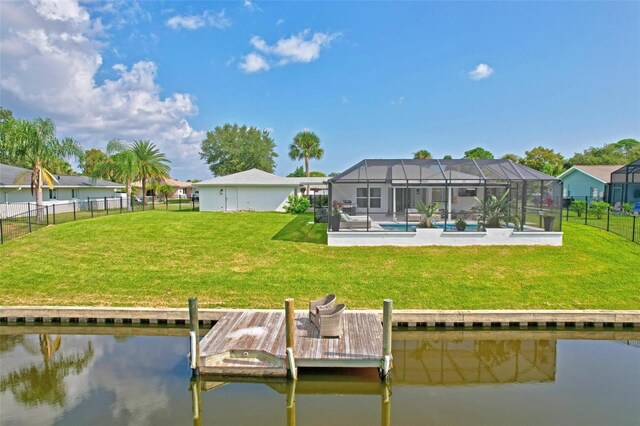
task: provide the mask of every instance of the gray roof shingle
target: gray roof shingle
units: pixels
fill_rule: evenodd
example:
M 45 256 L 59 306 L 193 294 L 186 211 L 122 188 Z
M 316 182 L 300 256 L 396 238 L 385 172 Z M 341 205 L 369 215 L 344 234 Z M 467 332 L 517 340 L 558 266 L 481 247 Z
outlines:
M 61 188 L 103 187 L 112 188 L 124 188 L 124 185 L 100 179 L 95 179 L 87 176 L 77 175 L 69 175 L 53 174 L 57 181 L 55 184 L 56 187 Z M 0 163 L 0 187 L 13 187 L 26 186 L 30 185 L 30 181 L 29 170 L 23 168 Z M 26 172 L 25 176 L 16 184 L 16 180 Z

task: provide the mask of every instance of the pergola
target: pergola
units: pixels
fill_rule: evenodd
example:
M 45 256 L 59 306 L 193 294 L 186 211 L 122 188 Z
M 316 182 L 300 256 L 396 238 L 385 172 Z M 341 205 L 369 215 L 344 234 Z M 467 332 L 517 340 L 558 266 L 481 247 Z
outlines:
M 562 182 L 554 177 L 506 159 L 490 160 L 458 159 L 447 160 L 431 159 L 426 160 L 410 159 L 365 159 L 338 175 L 329 179 L 329 206 L 331 206 L 338 188 L 342 185 L 355 184 L 367 188 L 366 193 L 367 197 L 366 210 L 361 210 L 358 214 L 370 215 L 369 188 L 373 185 L 384 185 L 390 189 L 389 195 L 394 208 L 403 202 L 396 197 L 398 189 L 421 188 L 445 188 L 444 206 L 445 230 L 447 229 L 446 222 L 451 220 L 453 188 L 481 188 L 485 202 L 491 189 L 495 193 L 504 193 L 508 190 L 510 213 L 526 219 L 520 221 L 519 229 L 523 230 L 526 222 L 535 211 L 536 223 L 542 211 L 559 217 L 556 228 L 561 229 L 561 212 Z M 546 197 L 551 197 L 553 201 L 551 206 L 543 204 Z M 406 212 L 409 207 L 409 200 L 405 199 L 402 210 Z M 408 231 L 408 213 L 405 219 Z
M 609 188 L 608 200 L 610 200 L 614 202 L 619 201 L 623 203 L 634 201 L 640 201 L 640 159 L 638 159 L 612 173 Z M 617 188 L 621 188 L 621 199 L 614 199 L 614 194 Z

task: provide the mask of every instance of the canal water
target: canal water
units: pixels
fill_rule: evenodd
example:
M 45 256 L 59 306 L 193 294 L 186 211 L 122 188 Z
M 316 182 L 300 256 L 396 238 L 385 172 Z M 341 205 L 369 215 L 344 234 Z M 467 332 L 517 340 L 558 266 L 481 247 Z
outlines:
M 640 331 L 489 330 L 471 331 L 394 331 L 393 354 L 395 363 L 390 385 L 382 385 L 375 374 L 328 374 L 320 371 L 303 371 L 295 387 L 285 381 L 258 383 L 191 382 L 186 355 L 189 345 L 186 329 L 179 328 L 105 327 L 5 325 L 0 328 L 0 425 L 287 425 L 510 425 L 640 425 Z

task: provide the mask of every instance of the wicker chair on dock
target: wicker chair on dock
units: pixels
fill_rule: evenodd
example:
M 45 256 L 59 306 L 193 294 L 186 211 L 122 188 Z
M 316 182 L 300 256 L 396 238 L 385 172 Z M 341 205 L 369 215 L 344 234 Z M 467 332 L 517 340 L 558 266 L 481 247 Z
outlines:
M 318 300 L 310 301 L 309 304 L 309 318 L 314 325 L 319 329 L 318 314 L 318 308 L 330 308 L 334 305 L 336 298 L 335 294 L 329 294 Z
M 335 306 L 326 308 L 324 307 L 318 309 L 319 333 L 321 338 L 324 337 L 342 337 L 342 317 L 345 310 L 345 304 L 339 304 Z

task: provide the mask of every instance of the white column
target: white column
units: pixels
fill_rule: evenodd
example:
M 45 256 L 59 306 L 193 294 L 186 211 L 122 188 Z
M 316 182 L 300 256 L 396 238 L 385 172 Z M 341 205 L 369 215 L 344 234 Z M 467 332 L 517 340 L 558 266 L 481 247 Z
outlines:
M 393 198 L 392 203 L 392 213 L 393 221 L 396 221 L 396 213 L 395 209 L 396 205 L 396 188 L 394 187 L 392 187 Z
M 447 209 L 448 213 L 447 218 L 448 221 L 451 220 L 451 213 L 452 195 L 452 188 L 450 187 L 448 187 L 448 204 Z

